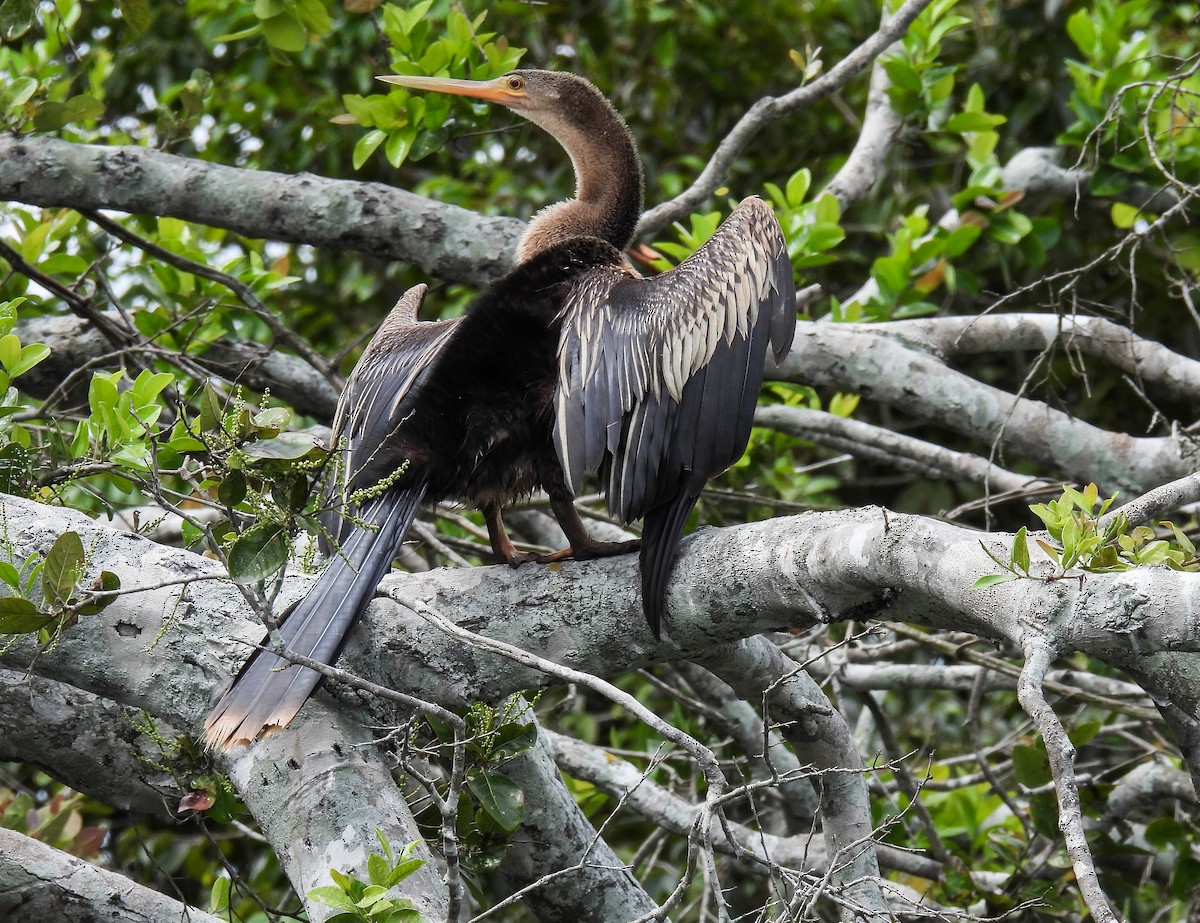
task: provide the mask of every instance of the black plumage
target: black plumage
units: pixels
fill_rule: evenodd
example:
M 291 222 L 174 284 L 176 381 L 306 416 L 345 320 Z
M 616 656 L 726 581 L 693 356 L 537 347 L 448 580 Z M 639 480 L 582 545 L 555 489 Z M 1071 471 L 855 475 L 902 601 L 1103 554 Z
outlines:
M 515 499 L 544 489 L 572 547 L 539 560 L 623 553 L 638 543 L 599 543 L 589 537 L 571 501 L 588 472 L 597 472 L 610 511 L 625 522 L 645 517 L 640 553 L 644 612 L 656 638 L 661 630 L 666 585 L 680 536 L 706 482 L 738 458 L 747 443 L 768 345 L 778 362 L 791 344 L 795 321 L 793 278 L 783 236 L 771 210 L 758 198 L 745 199 L 705 245 L 673 271 L 647 279 L 634 272 L 621 252 L 633 235 L 643 196 L 640 163 L 626 125 L 593 85 L 570 74 L 520 70 L 497 80 L 478 82 L 406 77 L 382 78 L 400 85 L 477 96 L 509 106 L 549 131 L 569 151 L 577 173 L 577 197 L 539 212 L 521 242 L 517 267 L 483 293 L 460 319 L 420 323 L 416 316 L 426 288 L 418 285 L 399 301 L 365 351 L 344 392 L 333 430 L 346 447 L 342 480 L 335 488 L 346 515 L 335 514 L 328 525 L 340 546 L 310 592 L 283 621 L 280 632 L 289 650 L 331 664 L 353 621 L 372 595 L 422 501 L 452 498 L 482 509 L 496 556 L 515 565 L 531 558 L 517 553 L 505 533 L 500 510 Z M 205 724 L 208 744 L 227 747 L 292 720 L 321 675 L 261 652 L 252 657 Z

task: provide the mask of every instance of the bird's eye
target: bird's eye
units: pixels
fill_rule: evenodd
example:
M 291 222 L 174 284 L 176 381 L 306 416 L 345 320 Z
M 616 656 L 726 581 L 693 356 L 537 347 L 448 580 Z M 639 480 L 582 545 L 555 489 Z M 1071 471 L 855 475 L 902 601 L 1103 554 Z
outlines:
M 525 81 L 521 76 L 515 75 L 510 75 L 507 80 L 507 83 L 510 90 L 517 91 L 523 89 Z

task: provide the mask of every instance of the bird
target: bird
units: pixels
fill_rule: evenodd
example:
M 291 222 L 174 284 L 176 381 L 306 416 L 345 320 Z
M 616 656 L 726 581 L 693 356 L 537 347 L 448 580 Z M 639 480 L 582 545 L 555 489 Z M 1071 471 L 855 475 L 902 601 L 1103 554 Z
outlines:
M 511 565 L 639 552 L 643 611 L 654 638 L 661 638 L 668 578 L 684 529 L 707 481 L 740 458 L 748 442 L 768 349 L 778 365 L 791 347 L 796 321 L 794 282 L 786 241 L 774 213 L 759 197 L 747 197 L 692 255 L 667 272 L 645 278 L 624 258 L 640 219 L 644 195 L 641 159 L 629 128 L 606 97 L 588 79 L 566 72 L 521 69 L 484 81 L 388 74 L 378 79 L 407 89 L 469 96 L 505 106 L 549 133 L 569 155 L 577 183 L 574 197 L 536 212 L 519 242 L 514 269 L 487 287 L 458 319 L 422 321 L 418 316 L 428 288 L 422 284 L 407 290 L 381 324 L 347 381 L 332 427 L 341 473 L 330 493 L 338 501 L 328 519 L 332 556 L 310 591 L 279 622 L 279 636 L 290 651 L 330 665 L 388 569 L 422 503 L 452 499 L 481 510 L 496 558 Z M 321 674 L 262 648 L 253 654 L 206 720 L 205 741 L 212 748 L 229 749 L 289 723 L 321 679 Z M 503 525 L 502 508 L 543 489 L 570 547 L 547 555 L 517 552 Z M 611 513 L 623 522 L 643 519 L 641 541 L 606 543 L 591 538 L 573 503 L 590 473 L 596 475 Z

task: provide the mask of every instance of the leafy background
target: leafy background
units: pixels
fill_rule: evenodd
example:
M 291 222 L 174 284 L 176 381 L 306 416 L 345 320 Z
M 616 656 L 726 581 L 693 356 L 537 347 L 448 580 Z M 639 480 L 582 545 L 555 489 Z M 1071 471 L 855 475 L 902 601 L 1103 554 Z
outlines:
M 759 96 L 781 94 L 833 65 L 877 26 L 879 8 L 869 2 L 424 2 L 410 6 L 366 0 L 190 0 L 172 3 L 5 0 L 0 9 L 0 128 L 80 142 L 151 147 L 224 165 L 388 183 L 486 214 L 523 217 L 572 193 L 571 167 L 549 138 L 509 114 L 459 100 L 385 93 L 373 76 L 397 70 L 488 78 L 517 65 L 573 70 L 594 80 L 625 114 L 645 157 L 651 205 L 684 190 L 722 135 Z M 821 190 L 857 140 L 867 87 L 861 78 L 810 110 L 764 129 L 705 211 L 649 239 L 668 264 L 688 254 L 741 196 L 758 192 L 776 204 L 802 283 L 818 283 L 829 296 L 809 307 L 814 317 L 869 321 L 1010 309 L 1084 312 L 1114 319 L 1189 356 L 1198 354 L 1196 315 L 1181 317 L 1200 268 L 1199 232 L 1180 218 L 1131 247 L 1129 235 L 1156 218 L 1151 193 L 1200 172 L 1195 106 L 1196 3 L 992 3 L 934 3 L 886 65 L 904 132 L 878 183 L 845 214 Z M 3 400 L 0 410 L 0 468 L 6 489 L 109 515 L 167 496 L 177 505 L 215 497 L 231 515 L 217 525 L 184 527 L 183 542 L 213 541 L 247 582 L 269 577 L 284 560 L 292 527 L 313 523 L 310 481 L 323 461 L 318 439 L 302 435 L 314 423 L 267 396 L 214 390 L 187 360 L 225 339 L 278 345 L 276 319 L 345 373 L 399 291 L 426 278 L 417 270 L 360 254 L 256 240 L 168 217 L 110 216 L 146 242 L 237 280 L 252 297 L 155 257 L 80 212 L 12 206 L 0 210 Z M 965 873 L 936 884 L 936 898 L 997 912 L 1034 898 L 1054 920 L 1079 911 L 1062 864 L 1028 865 L 1033 846 L 1056 837 L 1053 798 L 1026 795 L 1049 780 L 1036 740 L 1009 694 L 988 699 L 985 742 L 1012 748 L 1001 768 L 1004 790 L 966 777 L 965 694 L 890 691 L 877 702 L 839 701 L 852 716 L 878 708 L 915 764 L 936 756 L 921 802 L 960 868 L 1018 873 L 1005 893 L 981 894 Z M 230 904 L 247 921 L 297 906 L 271 855 L 231 823 L 238 810 L 189 742 L 161 739 L 158 749 L 184 788 L 209 792 L 212 809 L 178 827 L 139 819 L 64 790 L 33 766 L 3 766 L 0 821 L 204 904 L 215 881 L 232 868 L 239 879 Z M 979 488 L 840 457 L 773 431 L 757 430 L 746 457 L 705 496 L 700 517 L 717 525 L 813 505 L 881 505 L 933 516 L 980 498 Z M 1169 393 L 1139 394 L 1100 362 L 1016 351 L 988 356 L 972 373 L 1117 431 L 1164 434 L 1193 422 L 1192 410 Z M 123 311 L 144 339 L 135 361 L 82 371 L 47 401 L 31 398 L 17 380 L 45 356 L 13 333 L 15 319 L 62 312 L 63 296 L 19 272 L 18 259 L 66 289 Z M 1170 747 L 1157 737 L 1130 743 L 1112 712 L 1080 705 L 1072 723 L 1084 765 L 1095 768 L 1090 811 L 1129 762 Z M 492 753 L 478 753 L 467 825 L 479 894 L 492 893 L 491 869 L 513 819 Z M 999 168 L 1023 149 L 1057 145 L 1091 173 L 1088 196 L 1023 200 L 1001 188 Z M 660 741 L 604 702 L 549 693 L 538 705 L 560 730 L 631 754 L 653 752 Z M 772 383 L 765 400 L 824 408 L 976 450 L 961 436 L 928 432 L 852 395 Z M 1168 885 L 1180 909 L 1200 879 L 1194 859 L 1195 820 L 1168 812 L 1150 824 L 1146 849 L 1176 846 L 1183 856 Z M 621 680 L 678 726 L 711 742 L 717 729 L 670 692 L 671 669 Z M 1158 886 L 1121 876 L 1115 860 L 1104 882 L 1131 920 L 1184 919 L 1164 907 Z M 904 793 L 884 771 L 879 774 L 878 819 L 903 814 L 888 836 L 898 844 L 928 845 Z M 674 841 L 644 862 L 642 879 L 658 898 L 673 886 L 683 847 Z M 623 813 L 606 834 L 630 858 L 654 832 L 647 822 Z M 968 522 L 1014 529 L 1039 523 L 1025 504 L 963 514 Z M 437 281 L 426 303 L 446 316 L 462 310 L 473 291 L 451 279 Z M 97 598 L 64 578 L 57 591 L 76 617 Z M 586 783 L 573 782 L 578 799 L 599 820 L 614 806 Z M 695 767 L 664 762 L 655 779 L 687 791 Z M 747 878 L 735 896 L 739 911 L 760 906 L 765 885 Z M 440 525 L 449 539 L 470 543 L 470 526 L 449 516 Z M 1033 827 L 1004 809 L 1003 797 L 1028 799 Z M 973 217 L 948 231 L 935 223 L 950 205 Z M 29 572 L 5 576 L 18 596 L 33 592 Z M 919 663 L 942 656 L 916 642 L 908 656 Z M 837 644 L 856 628 L 832 628 L 822 643 Z M 1177 92 L 1155 95 L 1154 85 L 1172 79 Z M 1112 852 L 1135 849 L 1113 837 Z M 854 297 L 868 278 L 874 294 Z

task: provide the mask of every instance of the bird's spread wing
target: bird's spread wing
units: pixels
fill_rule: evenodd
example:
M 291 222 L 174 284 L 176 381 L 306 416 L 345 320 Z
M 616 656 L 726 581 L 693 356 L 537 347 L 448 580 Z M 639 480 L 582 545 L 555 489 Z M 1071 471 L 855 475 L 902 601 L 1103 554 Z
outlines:
M 614 266 L 590 272 L 574 286 L 564 306 L 556 410 L 555 444 L 570 486 L 577 491 L 586 471 L 601 471 L 611 512 L 628 522 L 673 497 L 682 477 L 710 478 L 740 457 L 748 437 L 768 340 L 778 362 L 791 346 L 795 323 L 794 287 L 785 242 L 772 210 L 759 198 L 749 198 L 739 205 L 710 240 L 674 270 L 650 279 L 638 279 Z
M 428 287 L 421 283 L 408 290 L 384 320 L 346 384 L 333 423 L 333 444 L 345 439 L 346 451 L 339 487 L 345 496 L 361 488 L 372 486 L 391 473 L 397 459 L 378 455 L 382 448 L 395 443 L 394 434 L 410 413 L 419 388 L 459 324 L 458 320 L 419 322 L 416 316 Z
M 653 634 L 659 636 L 669 572 L 686 522 L 707 480 L 733 463 L 746 448 L 769 342 L 778 363 L 790 348 L 796 320 L 794 286 L 785 240 L 773 214 L 763 201 L 754 197 L 741 203 L 710 240 L 674 270 L 652 279 L 639 279 L 614 266 L 592 271 L 573 286 L 562 311 L 554 442 L 569 485 L 577 492 L 585 472 L 598 470 L 610 512 L 625 521 L 645 517 L 640 555 L 643 607 Z

